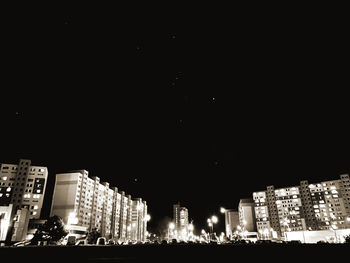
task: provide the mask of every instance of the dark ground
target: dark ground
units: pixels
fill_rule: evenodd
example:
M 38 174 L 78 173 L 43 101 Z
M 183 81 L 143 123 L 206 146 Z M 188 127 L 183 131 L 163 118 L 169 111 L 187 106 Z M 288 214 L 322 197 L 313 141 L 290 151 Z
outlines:
M 292 262 L 331 262 L 349 256 L 350 250 L 350 246 L 343 244 L 310 244 L 306 245 L 290 244 L 268 244 L 266 245 L 223 245 L 219 246 L 213 245 L 159 245 L 155 246 L 151 245 L 145 246 L 81 246 L 77 247 L 59 246 L 34 247 L 0 248 L 1 259 L 8 258 L 13 262 L 48 262 L 52 261 L 63 262 L 216 262 L 220 261 L 233 262 L 287 262 L 290 260 Z

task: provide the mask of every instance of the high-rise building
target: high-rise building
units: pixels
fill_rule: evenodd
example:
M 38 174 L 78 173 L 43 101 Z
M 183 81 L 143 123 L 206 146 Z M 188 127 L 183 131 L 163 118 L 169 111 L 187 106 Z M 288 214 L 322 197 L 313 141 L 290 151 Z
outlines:
M 306 181 L 301 181 L 300 186 L 296 186 L 276 189 L 272 186 L 268 186 L 266 191 L 254 192 L 253 197 L 255 205 L 255 212 L 257 228 L 261 238 L 283 237 L 285 232 L 296 231 L 338 229 L 350 228 L 350 184 L 349 175 L 344 174 L 337 180 L 326 181 L 314 184 L 310 184 Z
M 180 232 L 185 229 L 186 229 L 187 231 L 189 222 L 188 217 L 188 209 L 185 207 L 181 207 L 180 204 L 176 204 L 174 205 L 173 206 L 173 220 L 175 225 L 175 229 L 179 232 L 180 230 Z
M 143 202 L 141 198 L 136 198 L 136 199 L 132 201 L 131 218 L 131 229 L 130 234 L 131 232 L 130 240 L 135 241 L 145 241 L 146 233 L 147 229 L 146 225 L 147 217 L 146 219 L 147 211 L 147 206 L 145 201 L 144 200 Z
M 237 227 L 240 226 L 239 216 L 239 212 L 237 210 L 231 209 L 225 209 L 225 224 L 226 236 L 230 238 L 232 237 L 235 232 L 236 231 L 238 230 Z
M 0 206 L 7 206 L 12 203 L 12 214 L 15 215 L 18 209 L 25 208 L 29 209 L 29 219 L 40 219 L 41 210 L 43 203 L 48 173 L 48 169 L 46 167 L 32 166 L 30 160 L 21 159 L 18 164 L 1 164 L 0 171 Z
M 87 170 L 81 170 L 68 173 L 57 174 L 53 196 L 51 211 L 51 215 L 57 215 L 61 217 L 66 224 L 68 224 L 68 228 L 77 231 L 90 231 L 96 228 L 104 237 L 122 241 L 132 240 L 132 233 L 136 233 L 136 241 L 144 241 L 147 227 L 147 222 L 142 220 L 147 212 L 147 208 L 144 202 L 140 205 L 136 215 L 135 227 L 137 228 L 137 232 L 132 232 L 133 209 L 134 203 L 138 203 L 140 199 L 133 201 L 130 195 L 126 196 L 124 191 L 119 193 L 117 187 L 110 188 L 109 183 L 100 183 L 100 178 L 97 177 L 89 178 Z
M 245 198 L 247 199 L 240 199 L 239 206 L 238 205 L 239 219 L 239 223 L 242 229 L 243 229 L 249 232 L 257 232 L 256 228 L 255 213 L 254 207 L 255 205 L 253 199 L 249 198 Z

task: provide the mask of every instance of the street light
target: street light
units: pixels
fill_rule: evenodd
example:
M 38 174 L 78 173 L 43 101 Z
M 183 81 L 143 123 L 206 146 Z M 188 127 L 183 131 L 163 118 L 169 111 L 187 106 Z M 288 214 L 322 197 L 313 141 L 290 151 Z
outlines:
M 334 224 L 332 224 L 331 228 L 334 232 L 335 236 L 335 242 L 336 244 L 338 240 L 336 239 L 338 239 L 337 236 L 336 232 L 337 226 Z
M 211 219 L 211 220 L 215 225 L 218 221 L 218 220 L 217 216 L 213 215 Z
M 223 207 L 222 208 L 221 206 L 220 211 L 223 215 L 226 211 L 227 210 Z
M 145 217 L 145 221 L 147 221 L 147 222 L 151 220 L 151 217 L 148 213 Z

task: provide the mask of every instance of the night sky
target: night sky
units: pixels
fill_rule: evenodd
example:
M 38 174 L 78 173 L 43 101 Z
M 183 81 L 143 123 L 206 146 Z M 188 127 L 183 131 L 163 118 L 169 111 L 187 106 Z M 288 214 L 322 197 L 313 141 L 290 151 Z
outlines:
M 0 163 L 17 163 L 20 158 L 31 159 L 33 165 L 48 166 L 49 176 L 43 215 L 48 215 L 56 173 L 80 169 L 87 169 L 91 176 L 97 176 L 133 196 L 142 198 L 147 201 L 152 218 L 150 226 L 153 230 L 164 216 L 172 217 L 172 205 L 178 201 L 189 209 L 189 215 L 198 229 L 204 226 L 208 216 L 219 213 L 219 207 L 236 208 L 240 198 L 251 197 L 251 193 L 272 184 L 278 187 L 297 185 L 302 178 L 313 182 L 338 178 L 340 173 L 350 173 L 350 160 L 349 97 L 345 91 L 349 86 L 349 45 L 342 15 L 330 18 L 326 15 L 266 14 L 257 15 L 249 11 L 194 13 L 185 17 L 180 14 L 140 15 L 141 11 L 123 14 L 123 9 L 115 13 L 103 9 L 88 13 L 67 11 L 56 27 L 50 25 L 47 20 L 33 16 L 23 18 L 19 13 L 6 20 L 2 41 L 4 45 L 0 109 L 1 117 L 1 138 Z

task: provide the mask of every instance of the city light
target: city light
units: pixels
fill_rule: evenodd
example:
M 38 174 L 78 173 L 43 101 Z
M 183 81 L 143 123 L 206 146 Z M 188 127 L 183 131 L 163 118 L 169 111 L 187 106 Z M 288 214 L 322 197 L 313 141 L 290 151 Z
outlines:
M 217 216 L 213 215 L 211 219 L 212 223 L 216 224 L 218 221 L 218 220 Z
M 188 229 L 189 231 L 193 231 L 194 227 L 193 224 L 189 224 Z
M 150 221 L 151 219 L 151 217 L 148 213 L 145 217 L 145 221 Z
M 76 213 L 74 212 L 70 212 L 72 213 L 69 213 L 67 224 L 70 225 L 78 224 L 78 220 L 79 221 L 77 217 L 76 218 Z
M 220 210 L 220 212 L 224 214 L 226 211 L 227 210 L 223 207 L 221 207 Z
M 175 224 L 171 222 L 170 224 L 169 222 L 169 229 L 173 230 L 175 228 Z

